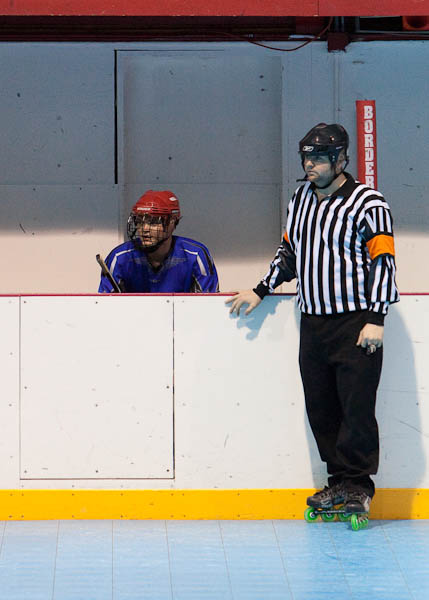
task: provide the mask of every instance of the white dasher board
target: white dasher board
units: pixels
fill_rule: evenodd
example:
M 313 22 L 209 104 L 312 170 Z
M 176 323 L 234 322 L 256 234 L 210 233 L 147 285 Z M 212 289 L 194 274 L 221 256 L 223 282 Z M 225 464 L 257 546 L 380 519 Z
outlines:
M 20 413 L 21 443 L 20 479 L 93 479 L 173 478 L 173 306 L 171 297 L 83 296 L 79 297 L 29 297 L 21 299 L 21 408 Z

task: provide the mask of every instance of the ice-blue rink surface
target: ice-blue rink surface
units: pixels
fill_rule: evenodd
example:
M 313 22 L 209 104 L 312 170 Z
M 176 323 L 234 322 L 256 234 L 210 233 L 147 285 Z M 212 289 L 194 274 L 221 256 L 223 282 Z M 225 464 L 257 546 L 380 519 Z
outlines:
M 22 521 L 0 522 L 0 600 L 185 600 L 189 599 L 238 600 L 268 600 L 273 599 L 296 600 L 423 600 L 429 597 L 429 521 L 371 521 L 367 530 L 352 532 L 350 523 L 311 523 L 284 520 L 266 521 L 67 521 Z

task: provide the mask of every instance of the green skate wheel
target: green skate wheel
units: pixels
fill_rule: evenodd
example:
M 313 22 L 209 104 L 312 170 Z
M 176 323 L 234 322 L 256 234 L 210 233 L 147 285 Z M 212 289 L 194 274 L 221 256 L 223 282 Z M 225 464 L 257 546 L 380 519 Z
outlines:
M 304 517 L 307 522 L 313 522 L 317 520 L 318 516 L 318 515 L 314 508 L 310 507 L 308 507 L 304 512 Z
M 331 522 L 335 520 L 335 513 L 331 513 L 327 512 L 328 513 L 323 513 L 322 512 L 321 517 L 324 522 Z
M 353 514 L 351 517 L 351 524 L 352 528 L 354 531 L 358 531 L 367 527 L 368 525 L 369 519 L 367 515 L 365 514 Z
M 360 528 L 358 515 L 356 514 L 352 514 L 351 517 L 351 526 L 354 531 L 358 531 Z
M 346 522 L 350 521 L 351 517 L 351 515 L 342 513 L 338 513 L 338 517 L 341 522 Z

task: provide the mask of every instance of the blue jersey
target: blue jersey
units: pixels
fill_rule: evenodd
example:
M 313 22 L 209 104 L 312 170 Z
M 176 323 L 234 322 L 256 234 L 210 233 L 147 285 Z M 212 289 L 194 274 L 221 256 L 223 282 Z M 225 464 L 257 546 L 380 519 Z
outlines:
M 156 269 L 152 267 L 143 248 L 133 241 L 123 243 L 111 251 L 105 261 L 115 279 L 120 285 L 123 292 L 130 293 L 182 293 L 219 292 L 218 278 L 215 266 L 208 250 L 202 243 L 179 236 L 173 236 L 171 250 L 161 266 Z M 98 292 L 110 293 L 114 291 L 112 286 L 106 277 L 102 275 Z

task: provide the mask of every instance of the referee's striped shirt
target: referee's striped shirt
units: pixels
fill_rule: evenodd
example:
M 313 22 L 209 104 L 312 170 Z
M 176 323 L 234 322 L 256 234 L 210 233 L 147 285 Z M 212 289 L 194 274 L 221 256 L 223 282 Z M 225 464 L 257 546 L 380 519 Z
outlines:
M 289 204 L 286 232 L 267 273 L 254 291 L 261 297 L 273 292 L 281 283 L 297 278 L 297 302 L 302 312 L 317 315 L 328 315 L 368 309 L 372 314 L 368 321 L 381 324 L 390 304 L 400 300 L 395 281 L 395 258 L 392 219 L 389 207 L 382 194 L 356 181 L 346 173 L 346 181 L 333 195 L 319 201 L 313 185 L 307 182 L 298 188 Z

